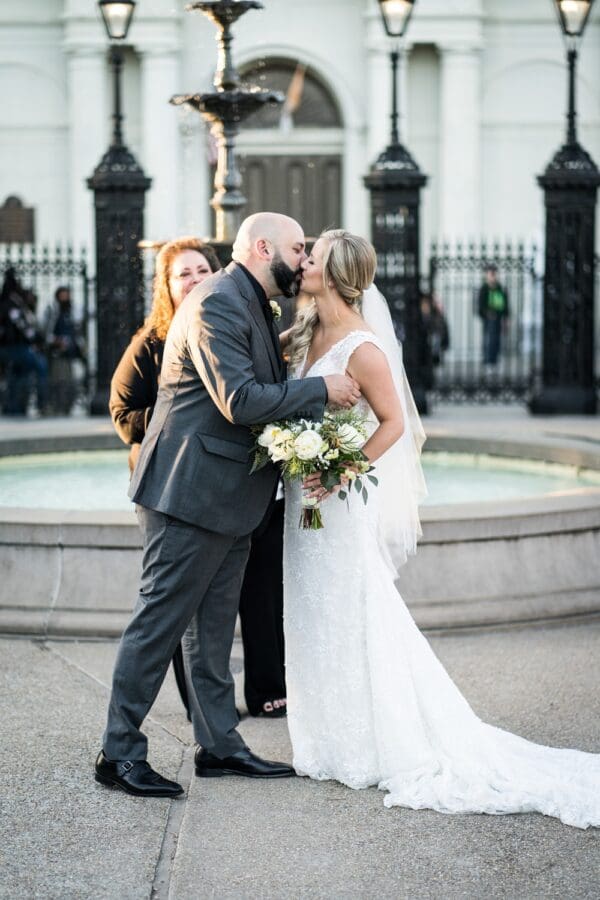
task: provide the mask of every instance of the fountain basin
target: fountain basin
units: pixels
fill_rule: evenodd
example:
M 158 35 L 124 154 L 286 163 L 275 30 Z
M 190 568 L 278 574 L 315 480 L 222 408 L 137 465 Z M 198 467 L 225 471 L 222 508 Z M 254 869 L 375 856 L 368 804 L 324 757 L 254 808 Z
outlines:
M 82 510 L 132 511 L 133 507 L 127 496 L 129 477 L 127 448 L 117 450 L 84 451 L 26 454 L 0 458 L 0 507 Z M 426 506 L 526 498 L 572 490 L 579 487 L 600 486 L 600 473 L 569 466 L 523 459 L 513 460 L 481 454 L 426 451 L 423 460 L 429 494 L 424 502 Z
M 594 448 L 576 448 L 560 442 L 494 440 L 439 435 L 429 439 L 428 447 L 437 453 L 489 454 L 505 458 L 535 460 L 588 470 L 588 482 L 526 498 L 424 506 L 422 517 L 424 534 L 418 553 L 402 570 L 398 586 L 419 625 L 426 628 L 476 627 L 600 613 L 600 485 L 593 483 L 600 472 L 600 453 Z M 46 635 L 117 636 L 126 622 L 137 593 L 141 558 L 140 539 L 133 511 L 74 511 L 7 507 L 0 509 L 0 632 Z M 0 446 L 0 454 L 67 450 L 58 441 L 37 439 L 33 447 L 25 441 Z M 68 439 L 69 450 L 90 449 L 95 444 L 88 434 L 79 447 L 77 438 Z M 98 449 L 120 446 L 116 439 L 103 435 Z

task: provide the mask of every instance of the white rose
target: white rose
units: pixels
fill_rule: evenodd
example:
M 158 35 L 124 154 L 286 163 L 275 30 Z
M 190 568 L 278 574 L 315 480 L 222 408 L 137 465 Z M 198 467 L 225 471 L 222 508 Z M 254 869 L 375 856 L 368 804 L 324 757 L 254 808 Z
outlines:
M 258 444 L 265 448 L 269 447 L 281 432 L 282 430 L 279 426 L 271 425 L 267 425 L 261 434 L 258 439 Z
M 362 434 L 352 425 L 348 423 L 345 423 L 340 426 L 337 432 L 338 439 L 342 448 L 348 450 L 357 450 L 361 448 L 365 440 Z
M 282 429 L 269 446 L 269 455 L 274 462 L 289 461 L 293 455 L 293 433 L 288 429 Z
M 327 446 L 318 433 L 312 430 L 306 430 L 296 437 L 294 444 L 295 451 L 298 457 L 303 460 L 308 460 L 313 459 L 319 455 Z
M 293 457 L 293 447 L 289 444 L 273 444 L 270 449 L 270 457 L 273 462 L 287 462 Z

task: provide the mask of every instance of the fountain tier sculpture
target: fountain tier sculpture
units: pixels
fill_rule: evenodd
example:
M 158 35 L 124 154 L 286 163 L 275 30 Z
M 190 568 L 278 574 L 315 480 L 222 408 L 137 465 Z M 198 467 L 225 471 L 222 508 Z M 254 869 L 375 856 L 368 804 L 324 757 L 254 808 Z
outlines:
M 231 25 L 250 9 L 261 9 L 264 5 L 258 0 L 200 0 L 187 6 L 186 11 L 200 10 L 218 26 L 219 32 L 217 36 L 219 51 L 217 68 L 214 80 L 215 91 L 186 95 L 176 95 L 170 101 L 175 105 L 186 105 L 199 112 L 210 125 L 218 147 L 217 167 L 215 177 L 215 192 L 210 203 L 216 214 L 216 242 L 232 242 L 241 221 L 241 211 L 247 202 L 241 190 L 242 180 L 235 156 L 235 138 L 239 131 L 239 124 L 266 103 L 279 104 L 285 99 L 280 92 L 270 91 L 251 85 L 242 85 L 240 76 L 233 63 L 231 49 L 232 40 Z

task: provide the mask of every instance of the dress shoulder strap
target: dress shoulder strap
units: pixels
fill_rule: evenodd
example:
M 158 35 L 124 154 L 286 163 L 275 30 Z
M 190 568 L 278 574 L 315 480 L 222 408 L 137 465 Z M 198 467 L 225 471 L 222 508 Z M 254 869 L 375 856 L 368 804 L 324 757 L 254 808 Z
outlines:
M 350 332 L 343 340 L 338 347 L 340 361 L 342 361 L 345 369 L 351 356 L 358 347 L 367 342 L 372 343 L 385 353 L 384 349 L 378 337 L 372 331 L 363 330 Z

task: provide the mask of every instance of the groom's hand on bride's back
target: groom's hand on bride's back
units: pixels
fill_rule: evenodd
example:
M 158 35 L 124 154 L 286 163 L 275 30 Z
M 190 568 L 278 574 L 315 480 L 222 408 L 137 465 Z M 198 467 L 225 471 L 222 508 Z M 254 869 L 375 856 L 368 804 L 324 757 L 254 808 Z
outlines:
M 358 382 L 348 374 L 343 375 L 333 374 L 324 377 L 327 390 L 329 404 L 345 408 L 351 408 L 356 404 L 361 397 L 360 388 Z

